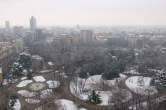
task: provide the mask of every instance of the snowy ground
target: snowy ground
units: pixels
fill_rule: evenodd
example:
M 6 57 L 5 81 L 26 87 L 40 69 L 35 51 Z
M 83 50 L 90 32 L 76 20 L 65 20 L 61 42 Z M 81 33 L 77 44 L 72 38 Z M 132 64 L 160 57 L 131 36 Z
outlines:
M 51 88 L 55 88 L 60 86 L 60 82 L 58 81 L 53 80 L 49 80 L 48 82 L 47 80 L 47 83 L 50 89 Z
M 26 77 L 22 77 L 21 80 L 26 80 L 28 78 Z
M 148 105 L 147 101 L 145 101 L 139 104 L 136 104 L 129 106 L 129 110 L 147 110 L 148 106 Z M 166 96 L 163 96 L 159 97 L 155 99 L 151 100 L 151 101 L 155 103 L 155 102 L 159 103 L 166 100 Z
M 19 90 L 17 93 L 24 97 L 33 97 L 37 94 L 35 92 L 31 92 L 27 90 Z
M 112 92 L 116 92 L 120 90 L 118 89 L 114 89 L 114 91 L 111 90 L 103 91 L 103 85 L 105 85 L 107 87 L 116 87 L 116 85 L 120 80 L 124 80 L 126 77 L 125 75 L 121 75 L 121 77 L 113 80 L 103 80 L 101 75 L 93 75 L 95 76 L 91 76 L 87 79 L 75 78 L 75 80 L 74 80 L 70 83 L 70 87 L 71 93 L 82 100 L 87 100 L 88 98 L 88 96 L 92 90 L 96 90 L 98 93 L 99 91 L 99 93 L 101 97 L 102 103 L 98 105 L 112 105 L 111 101 L 112 99 L 112 94 L 113 96 Z M 126 96 L 123 100 L 129 100 L 132 96 L 130 92 L 128 91 L 124 93 Z
M 44 70 L 40 71 L 40 73 L 48 73 L 52 71 L 53 70 Z
M 53 80 L 48 80 L 48 81 L 42 76 L 35 76 L 34 75 L 33 80 L 27 80 L 26 81 L 27 77 L 22 77 L 21 80 L 18 85 L 15 86 L 18 87 L 27 87 L 30 89 L 25 89 L 17 91 L 17 93 L 23 97 L 24 97 L 26 102 L 32 104 L 36 104 L 40 102 L 41 101 L 38 99 L 42 98 L 42 99 L 46 98 L 51 94 L 53 93 L 52 88 L 56 88 L 56 87 L 60 86 L 60 82 Z M 39 83 L 42 82 L 45 86 L 46 82 L 48 86 L 46 86 L 46 89 L 38 92 L 33 92 L 35 91 L 31 89 L 31 86 L 27 86 L 31 83 L 32 84 Z
M 48 97 L 48 95 L 52 94 L 52 89 L 47 89 L 40 92 L 40 95 L 41 93 L 40 97 L 43 98 L 43 99 Z
M 14 110 L 20 110 L 21 108 L 21 104 L 19 100 L 20 99 L 17 99 L 15 104 L 14 105 Z
M 112 92 L 110 91 L 100 91 L 100 93 L 99 93 L 101 97 L 102 102 L 98 105 L 111 105 L 110 100 L 110 99 L 112 96 Z
M 58 105 L 58 110 L 86 110 L 88 109 L 82 108 L 78 108 L 76 104 L 72 101 L 65 99 L 59 99 L 61 100 L 57 100 L 56 99 L 55 104 Z
M 33 80 L 24 80 L 20 82 L 16 87 L 24 87 L 33 82 L 31 81 Z
M 42 76 L 36 76 L 32 78 L 37 82 L 45 82 L 47 80 Z
M 27 90 L 21 90 L 17 92 L 17 93 L 26 98 L 30 98 L 38 96 L 40 93 L 40 98 L 47 98 L 51 93 L 52 95 L 52 90 L 51 89 L 47 89 L 40 92 L 41 93 L 31 92 Z M 36 102 L 37 100 L 30 99 L 26 99 L 27 102 L 28 100 Z
M 53 66 L 54 65 L 53 62 L 48 62 L 48 65 Z
M 157 93 L 157 91 L 155 87 L 150 85 L 150 83 L 152 79 L 149 77 L 138 76 L 135 76 L 128 78 L 125 83 L 126 83 L 126 86 L 134 92 L 142 95 L 151 95 Z
M 12 110 L 20 110 L 21 108 L 21 104 L 19 99 L 16 99 L 16 101 L 14 105 Z

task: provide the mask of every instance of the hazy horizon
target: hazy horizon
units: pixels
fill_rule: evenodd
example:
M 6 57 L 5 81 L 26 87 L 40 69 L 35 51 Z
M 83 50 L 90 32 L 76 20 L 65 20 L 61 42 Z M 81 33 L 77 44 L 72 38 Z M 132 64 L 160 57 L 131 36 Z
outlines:
M 83 25 L 166 25 L 166 8 L 165 3 L 166 5 L 166 0 L 66 0 L 12 0 L 0 0 L 0 27 L 4 27 L 4 25 L 5 21 L 9 21 L 11 26 L 16 25 L 30 26 L 29 25 L 29 20 L 31 16 L 34 16 L 37 20 L 37 25 L 39 26 L 43 26 L 66 25 L 74 25 L 78 24 Z

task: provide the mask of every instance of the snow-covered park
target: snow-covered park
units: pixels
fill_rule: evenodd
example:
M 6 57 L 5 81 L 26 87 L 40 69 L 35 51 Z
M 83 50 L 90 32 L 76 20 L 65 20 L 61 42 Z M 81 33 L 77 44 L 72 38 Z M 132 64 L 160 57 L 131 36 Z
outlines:
M 16 86 L 19 90 L 18 89 L 17 94 L 21 95 L 25 100 L 25 102 L 29 103 L 30 104 L 36 104 L 40 102 L 40 99 L 42 99 L 46 98 L 51 94 L 53 93 L 52 89 L 55 88 L 59 87 L 60 86 L 60 82 L 55 80 L 48 80 L 42 76 L 41 75 L 39 76 L 34 76 L 31 80 L 27 80 L 27 78 L 26 77 L 22 77 L 20 81 Z
M 114 104 L 113 100 L 114 94 L 118 92 L 123 91 L 124 96 L 122 100 L 122 101 L 126 101 L 132 98 L 132 94 L 128 91 L 124 89 L 118 88 L 117 86 L 118 82 L 123 81 L 127 77 L 123 75 L 119 75 L 122 77 L 118 78 L 117 78 L 113 80 L 104 80 L 101 75 L 96 75 L 92 76 L 88 77 L 90 78 L 84 79 L 78 77 L 73 80 L 70 84 L 70 89 L 72 94 L 82 100 L 88 100 L 88 96 L 92 90 L 96 90 L 98 94 L 102 97 L 100 97 L 102 101 L 99 105 L 110 105 Z
M 152 78 L 148 77 L 138 76 L 131 76 L 133 77 L 129 77 L 126 81 L 125 83 L 127 87 L 135 93 L 142 95 L 152 95 L 158 92 L 156 88 L 155 87 L 150 85 Z

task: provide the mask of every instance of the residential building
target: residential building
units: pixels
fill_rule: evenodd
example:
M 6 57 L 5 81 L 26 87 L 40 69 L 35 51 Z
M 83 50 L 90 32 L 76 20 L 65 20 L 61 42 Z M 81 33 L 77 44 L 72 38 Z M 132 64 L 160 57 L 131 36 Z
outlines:
M 93 32 L 90 30 L 81 30 L 80 35 L 80 41 L 84 43 L 91 42 L 93 41 Z

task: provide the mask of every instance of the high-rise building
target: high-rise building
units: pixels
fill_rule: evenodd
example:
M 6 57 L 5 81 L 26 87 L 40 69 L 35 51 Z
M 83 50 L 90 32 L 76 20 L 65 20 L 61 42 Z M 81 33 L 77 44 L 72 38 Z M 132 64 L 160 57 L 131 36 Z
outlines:
M 36 27 L 37 24 L 36 23 L 36 18 L 32 16 L 30 20 L 30 30 L 33 32 L 37 31 L 36 30 L 37 25 Z
M 85 42 L 84 43 L 93 41 L 93 32 L 90 30 L 81 30 L 80 35 L 81 42 Z
M 6 21 L 5 23 L 5 27 L 6 31 L 8 31 L 9 33 L 10 29 L 10 25 L 9 21 Z
M 76 26 L 77 31 L 78 30 L 80 30 L 80 27 L 78 23 Z

